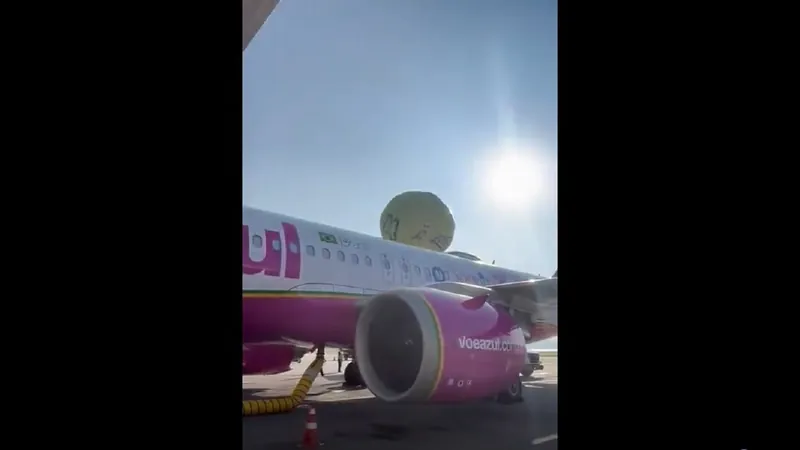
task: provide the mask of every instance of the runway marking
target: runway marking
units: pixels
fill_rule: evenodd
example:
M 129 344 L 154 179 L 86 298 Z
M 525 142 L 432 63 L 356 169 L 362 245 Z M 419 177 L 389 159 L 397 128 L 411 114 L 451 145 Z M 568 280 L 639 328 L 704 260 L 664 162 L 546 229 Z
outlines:
M 544 437 L 538 438 L 533 439 L 531 443 L 533 445 L 537 445 L 554 440 L 558 440 L 558 435 L 556 434 L 552 434 L 554 435 L 549 435 Z
M 528 382 L 523 382 L 523 386 L 527 388 L 543 388 L 543 385 L 556 385 L 558 384 L 557 380 L 540 380 L 542 381 Z

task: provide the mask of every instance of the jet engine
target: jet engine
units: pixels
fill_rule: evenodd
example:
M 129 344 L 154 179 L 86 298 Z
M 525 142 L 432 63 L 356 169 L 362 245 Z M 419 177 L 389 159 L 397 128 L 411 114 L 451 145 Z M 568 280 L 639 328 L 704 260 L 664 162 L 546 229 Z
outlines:
M 473 297 L 431 288 L 410 288 L 384 292 L 367 301 L 361 311 L 356 325 L 355 348 L 362 380 L 375 396 L 387 402 L 416 401 L 442 402 L 475 399 L 494 395 L 516 382 L 526 359 L 525 339 L 523 332 L 508 313 L 486 302 L 486 296 Z

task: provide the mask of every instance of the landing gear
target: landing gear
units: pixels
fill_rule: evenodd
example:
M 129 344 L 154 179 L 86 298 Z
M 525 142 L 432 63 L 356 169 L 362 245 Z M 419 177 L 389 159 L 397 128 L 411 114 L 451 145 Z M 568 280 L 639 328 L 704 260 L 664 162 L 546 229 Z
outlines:
M 350 387 L 354 387 L 363 385 L 363 380 L 359 371 L 358 366 L 355 360 L 352 360 L 346 367 L 344 373 L 344 385 Z
M 497 399 L 498 403 L 505 404 L 510 404 L 524 401 L 522 394 L 523 386 L 520 378 L 518 377 L 511 385 L 497 395 Z

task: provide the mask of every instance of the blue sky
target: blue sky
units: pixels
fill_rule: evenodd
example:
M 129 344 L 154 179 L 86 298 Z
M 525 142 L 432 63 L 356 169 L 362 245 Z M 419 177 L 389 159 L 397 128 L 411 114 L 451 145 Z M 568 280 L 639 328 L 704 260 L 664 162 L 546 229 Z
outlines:
M 244 204 L 379 236 L 379 215 L 392 196 L 409 189 L 435 192 L 451 208 L 457 224 L 451 250 L 467 251 L 505 267 L 549 276 L 557 267 L 557 11 L 557 0 L 406 0 L 401 2 L 384 0 L 282 0 L 243 54 L 243 192 Z M 511 151 L 535 163 L 536 170 L 499 178 L 537 180 L 535 193 L 507 205 L 487 183 L 498 176 L 486 167 Z M 523 192 L 530 183 L 521 181 L 509 189 Z

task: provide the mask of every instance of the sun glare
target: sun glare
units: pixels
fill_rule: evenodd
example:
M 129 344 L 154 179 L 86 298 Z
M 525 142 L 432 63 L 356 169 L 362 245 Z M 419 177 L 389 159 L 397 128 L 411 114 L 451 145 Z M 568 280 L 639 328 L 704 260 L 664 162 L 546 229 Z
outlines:
M 495 153 L 485 164 L 481 171 L 484 179 L 483 190 L 490 202 L 501 209 L 518 211 L 529 209 L 542 193 L 543 183 L 543 176 L 541 164 L 531 156 L 515 151 Z

